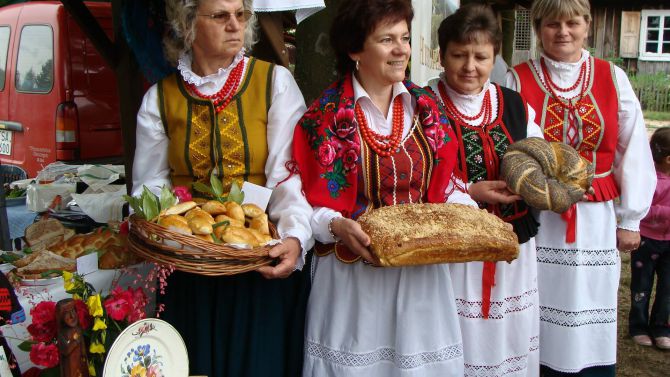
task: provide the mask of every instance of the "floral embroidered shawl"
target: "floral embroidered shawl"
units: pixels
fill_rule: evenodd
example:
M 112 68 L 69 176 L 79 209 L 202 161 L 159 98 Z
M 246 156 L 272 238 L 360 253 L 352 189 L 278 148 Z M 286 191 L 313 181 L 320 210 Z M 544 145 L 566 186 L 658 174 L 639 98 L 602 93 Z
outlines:
M 294 131 L 293 155 L 302 180 L 303 190 L 309 202 L 314 206 L 328 207 L 349 216 L 353 210 L 357 193 L 357 171 L 360 160 L 360 139 L 354 113 L 354 95 L 351 75 L 347 74 L 344 78 L 334 83 L 317 98 L 300 120 Z M 417 106 L 415 113 L 418 117 L 433 153 L 434 165 L 428 186 L 427 197 L 428 201 L 438 203 L 446 201 L 446 190 L 456 164 L 457 143 L 444 110 L 431 93 L 407 80 L 402 82 L 416 102 Z

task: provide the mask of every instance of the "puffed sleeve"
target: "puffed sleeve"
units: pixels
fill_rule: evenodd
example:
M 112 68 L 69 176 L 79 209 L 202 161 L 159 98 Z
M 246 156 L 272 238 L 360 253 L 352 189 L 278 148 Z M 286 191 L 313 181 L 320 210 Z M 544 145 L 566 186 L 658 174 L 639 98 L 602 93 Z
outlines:
M 518 91 L 519 86 L 518 85 L 517 78 L 514 74 L 511 69 L 508 69 L 507 73 L 505 75 L 505 80 L 503 86 L 504 86 L 512 90 Z
M 299 89 L 290 72 L 282 66 L 276 66 L 274 70 L 271 105 L 268 114 L 267 136 L 268 148 L 268 157 L 265 168 L 265 173 L 267 178 L 266 187 L 273 189 L 269 205 L 269 217 L 277 226 L 281 238 L 294 237 L 300 241 L 303 251 L 302 256 L 295 265 L 298 270 L 304 266 L 305 253 L 313 246 L 312 232 L 310 226 L 310 219 L 312 215 L 312 209 L 302 192 L 301 180 L 298 174 L 289 174 L 287 163 L 291 160 L 293 132 L 295 126 L 306 110 L 305 102 Z
M 132 196 L 136 196 L 141 194 L 143 186 L 147 186 L 152 192 L 159 194 L 163 185 L 170 185 L 168 160 L 167 156 L 168 140 L 162 123 L 158 106 L 158 94 L 157 83 L 146 92 L 137 115 L 136 136 L 136 145 L 134 157 L 132 178 L 133 182 Z
M 620 189 L 620 201 L 615 203 L 615 211 L 617 215 L 618 227 L 627 230 L 638 231 L 640 221 L 647 213 L 651 204 L 656 183 L 656 175 L 640 104 L 624 71 L 615 66 L 615 72 L 619 93 L 619 110 L 618 114 L 619 126 L 613 173 Z

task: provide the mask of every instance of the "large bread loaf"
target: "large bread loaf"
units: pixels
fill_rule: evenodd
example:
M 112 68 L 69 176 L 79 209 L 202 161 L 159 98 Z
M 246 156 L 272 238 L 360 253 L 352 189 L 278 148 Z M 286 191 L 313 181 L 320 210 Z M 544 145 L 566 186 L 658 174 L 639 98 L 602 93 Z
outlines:
M 384 266 L 400 266 L 455 262 L 512 260 L 517 257 L 519 248 L 517 236 L 505 222 L 484 210 L 462 204 L 405 204 L 375 209 L 361 216 L 358 220 L 362 228 L 371 238 L 371 250 Z
M 509 146 L 503 158 L 501 166 L 501 175 L 511 191 L 522 196 L 527 203 L 534 208 L 561 213 L 569 209 L 572 204 L 580 200 L 586 191 L 590 188 L 595 168 L 573 148 L 564 143 L 554 142 L 548 142 L 541 138 L 525 138 Z

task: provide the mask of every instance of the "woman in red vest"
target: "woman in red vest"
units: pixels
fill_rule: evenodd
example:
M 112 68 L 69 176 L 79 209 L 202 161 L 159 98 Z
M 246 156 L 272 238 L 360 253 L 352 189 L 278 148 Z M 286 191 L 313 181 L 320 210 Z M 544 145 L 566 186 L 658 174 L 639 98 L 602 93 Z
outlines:
M 229 191 L 233 181 L 241 186 L 244 180 L 272 190 L 267 212 L 276 225 L 283 242 L 272 248 L 269 255 L 278 258 L 277 266 L 265 266 L 256 271 L 230 276 L 213 277 L 178 271 L 170 276 L 165 296 L 159 298 L 166 308 L 161 317 L 172 324 L 183 337 L 188 350 L 190 375 L 265 377 L 298 377 L 302 366 L 304 315 L 309 283 L 298 270 L 304 265 L 305 253 L 313 244 L 309 222 L 312 210 L 301 192 L 300 179 L 295 175 L 290 176 L 285 164 L 290 158 L 293 129 L 306 108 L 300 91 L 290 72 L 285 68 L 247 56 L 245 48 L 253 44 L 254 23 L 252 0 L 166 0 L 166 10 L 169 30 L 164 39 L 167 57 L 177 68 L 177 72 L 161 80 L 145 94 L 137 119 L 137 142 L 133 170 L 133 194 L 138 195 L 145 186 L 155 192 L 165 185 L 191 187 L 195 181 L 209 185 L 210 175 L 215 175 L 224 182 L 224 190 Z
M 457 145 L 443 109 L 429 92 L 404 79 L 410 53 L 410 26 L 413 15 L 411 0 L 344 0 L 341 4 L 330 33 L 341 78 L 324 91 L 310 107 L 296 128 L 294 139 L 294 155 L 299 168 L 305 194 L 315 210 L 311 224 L 317 243 L 312 270 L 314 274 L 307 315 L 304 376 L 380 377 L 399 376 L 448 377 L 463 376 L 463 353 L 448 264 L 391 268 L 378 268 L 367 247 L 371 241 L 354 219 L 370 209 L 404 203 L 438 202 L 453 201 L 457 195 L 470 201 L 466 194 L 450 193 Z
M 483 371 L 489 376 L 539 376 L 539 319 L 536 251 L 534 237 L 538 230 L 538 224 L 527 204 L 509 191 L 500 176 L 500 162 L 509 145 L 527 137 L 542 137 L 541 131 L 534 121 L 534 112 L 517 92 L 491 83 L 490 78 L 496 56 L 501 46 L 502 33 L 491 7 L 471 2 L 461 7 L 453 14 L 442 21 L 438 30 L 441 63 L 444 69 L 439 78 L 429 83 L 431 89 L 443 103 L 459 144 L 458 168 L 470 195 L 491 213 L 512 224 L 520 244 L 519 258 L 510 263 L 481 262 L 459 263 L 450 267 L 463 339 L 465 367 L 465 376 L 481 376 Z
M 507 76 L 507 85 L 519 91 L 537 111 L 536 118 L 547 140 L 564 142 L 572 146 L 595 165 L 594 193 L 561 215 L 545 210 L 539 216 L 541 226 L 536 237 L 540 307 L 540 361 L 544 375 L 615 376 L 617 302 L 620 268 L 619 251 L 628 252 L 635 249 L 640 241 L 639 224 L 650 206 L 656 179 L 640 105 L 624 72 L 609 62 L 592 57 L 585 48 L 591 18 L 589 0 L 537 0 L 532 5 L 531 18 L 542 49 L 541 57 L 518 65 Z

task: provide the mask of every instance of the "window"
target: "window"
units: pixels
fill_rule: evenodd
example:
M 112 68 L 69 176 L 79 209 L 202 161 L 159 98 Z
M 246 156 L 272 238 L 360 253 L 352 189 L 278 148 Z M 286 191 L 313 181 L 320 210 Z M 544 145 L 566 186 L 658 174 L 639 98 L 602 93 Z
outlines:
M 670 10 L 643 10 L 641 16 L 641 27 L 639 51 L 640 51 L 639 59 L 643 60 L 670 61 Z
M 531 45 L 532 35 L 530 17 L 530 10 L 523 9 L 516 10 L 515 26 L 514 49 L 517 50 L 531 50 Z
M 30 25 L 24 27 L 21 32 L 18 55 L 17 59 L 15 83 L 17 90 L 26 92 L 45 93 L 49 92 L 53 85 L 53 33 L 50 26 L 42 25 Z
M 8 26 L 0 26 L 0 90 L 4 90 L 5 86 L 6 76 L 6 65 L 8 52 L 10 29 Z

